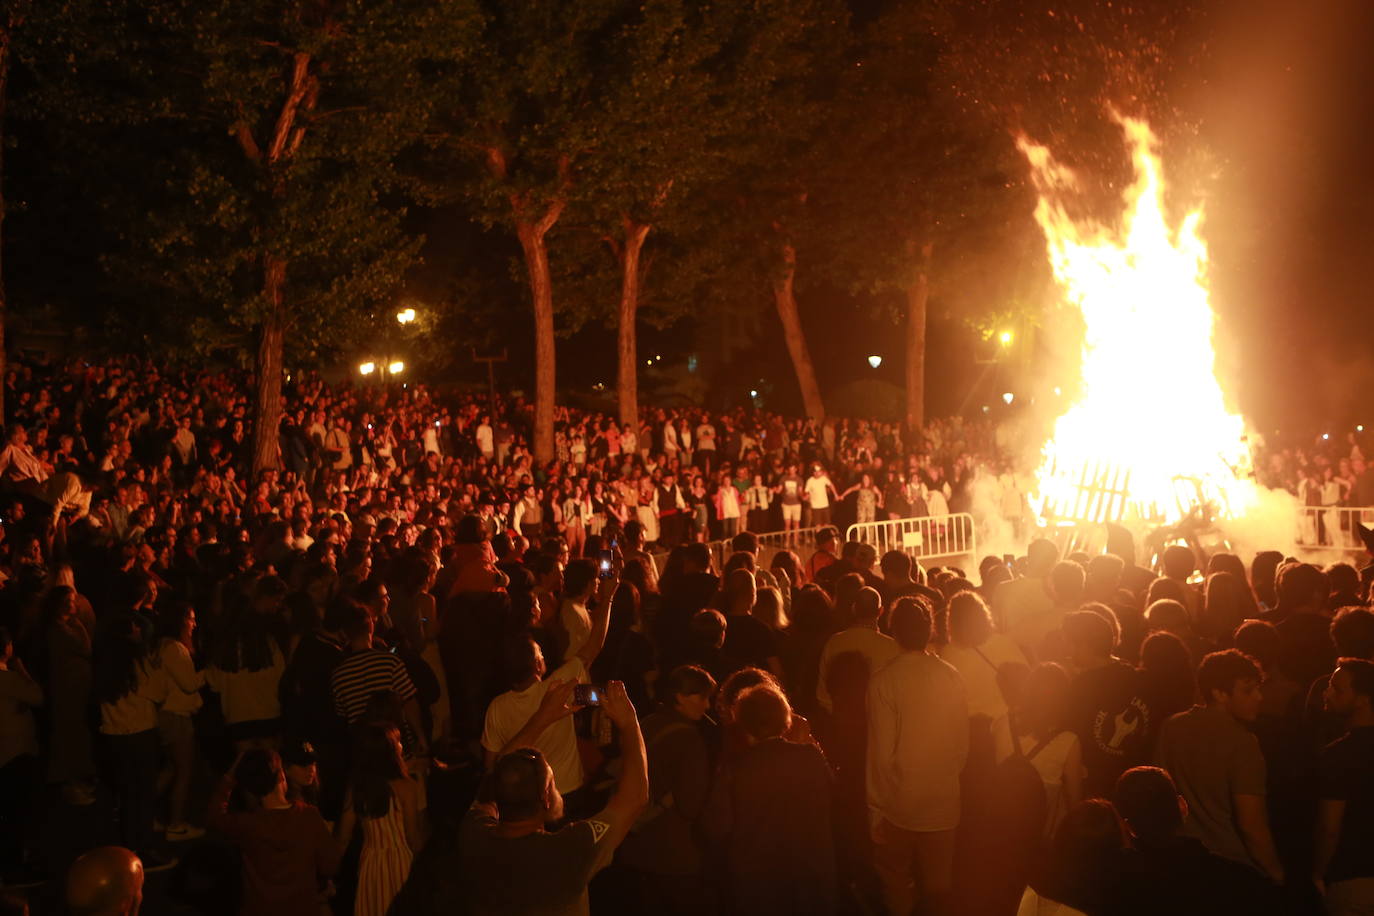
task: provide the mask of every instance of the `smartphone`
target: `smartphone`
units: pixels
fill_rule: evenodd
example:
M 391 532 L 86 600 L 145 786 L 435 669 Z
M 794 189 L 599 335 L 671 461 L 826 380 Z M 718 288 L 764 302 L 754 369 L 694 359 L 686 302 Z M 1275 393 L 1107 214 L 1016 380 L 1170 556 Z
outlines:
M 600 688 L 590 684 L 577 684 L 574 689 L 574 703 L 579 706 L 586 707 L 593 707 L 600 706 L 602 702 L 602 694 Z
M 599 553 L 599 560 L 598 569 L 600 578 L 609 578 L 612 573 L 612 562 L 613 556 L 611 550 L 601 550 Z

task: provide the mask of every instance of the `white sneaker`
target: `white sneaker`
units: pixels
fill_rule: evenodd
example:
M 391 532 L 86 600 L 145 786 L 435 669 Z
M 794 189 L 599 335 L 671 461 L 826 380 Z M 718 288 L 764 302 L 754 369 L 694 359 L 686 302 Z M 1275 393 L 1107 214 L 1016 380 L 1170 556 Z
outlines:
M 206 831 L 202 828 L 187 824 L 181 824 L 170 827 L 166 832 L 166 839 L 170 842 L 182 842 L 196 839 L 204 836 Z

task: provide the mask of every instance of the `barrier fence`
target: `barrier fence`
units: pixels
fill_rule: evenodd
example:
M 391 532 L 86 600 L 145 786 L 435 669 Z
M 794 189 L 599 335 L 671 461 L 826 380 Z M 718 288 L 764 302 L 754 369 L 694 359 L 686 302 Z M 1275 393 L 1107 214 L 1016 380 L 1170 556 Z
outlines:
M 1310 548 L 1362 552 L 1366 549 L 1358 533 L 1358 525 L 1374 526 L 1374 507 L 1306 506 L 1300 508 L 1296 540 L 1300 546 Z
M 858 540 L 872 545 L 880 556 L 890 550 L 901 550 L 917 560 L 966 556 L 973 561 L 977 561 L 975 525 L 972 516 L 966 512 L 941 516 L 894 519 L 851 525 L 846 534 L 846 540 Z
M 948 515 L 892 519 L 851 525 L 845 533 L 845 540 L 858 540 L 872 545 L 880 556 L 888 550 L 900 550 L 919 560 L 968 556 L 973 563 L 977 560 L 976 525 L 968 512 Z M 1363 552 L 1366 548 L 1358 533 L 1358 524 L 1374 528 L 1374 507 L 1342 507 L 1309 506 L 1300 508 L 1296 544 L 1303 548 Z M 774 554 L 782 550 L 794 550 L 805 565 L 816 549 L 815 537 L 826 525 L 800 529 L 755 533 L 760 545 L 758 560 L 760 567 L 769 568 Z M 728 559 L 732 551 L 730 539 L 707 543 L 718 568 Z
M 976 542 L 974 521 L 970 514 L 961 513 L 952 515 L 905 518 L 850 525 L 843 540 L 856 540 L 873 545 L 880 556 L 888 550 L 901 550 L 917 560 L 966 556 L 976 560 Z M 761 568 L 769 568 L 775 554 L 783 550 L 793 550 L 805 566 L 816 549 L 816 536 L 826 525 L 785 531 L 755 532 L 759 545 L 757 560 Z M 731 540 L 725 539 L 707 543 L 717 567 L 721 567 L 732 553 Z
M 816 550 L 816 535 L 825 528 L 834 526 L 815 526 L 806 528 L 766 532 L 754 532 L 759 544 L 757 560 L 761 567 L 768 568 L 774 555 L 783 550 L 791 550 L 797 553 L 804 564 Z M 718 569 L 722 567 L 733 551 L 731 545 L 732 539 L 724 539 L 707 543 Z

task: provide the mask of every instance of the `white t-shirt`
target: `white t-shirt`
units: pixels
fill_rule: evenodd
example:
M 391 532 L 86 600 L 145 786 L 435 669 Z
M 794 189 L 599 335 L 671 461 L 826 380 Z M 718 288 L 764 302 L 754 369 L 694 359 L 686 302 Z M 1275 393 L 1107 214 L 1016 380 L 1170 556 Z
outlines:
M 740 518 L 740 508 L 737 496 L 737 490 L 731 486 L 721 488 L 721 498 L 720 503 L 721 517 L 724 519 Z
M 871 821 L 876 825 L 880 818 L 903 830 L 921 832 L 952 830 L 958 826 L 960 813 L 960 776 L 968 755 L 969 723 L 962 679 L 956 670 L 941 659 L 923 652 L 902 652 L 871 676 L 868 697 L 867 798 Z
M 587 672 L 581 660 L 574 658 L 557 669 L 545 679 L 522 691 L 508 691 L 493 699 L 487 710 L 481 742 L 484 749 L 496 754 L 525 726 L 540 704 L 551 682 L 571 680 L 581 683 L 587 681 Z M 584 774 L 578 750 L 572 716 L 566 716 L 547 728 L 533 744 L 541 752 L 552 769 L 558 791 L 565 794 L 582 787 Z
M 475 437 L 480 451 L 484 454 L 491 454 L 494 450 L 494 441 L 492 428 L 487 423 L 482 423 L 476 428 Z
M 809 504 L 814 509 L 821 509 L 828 508 L 830 504 L 827 488 L 833 489 L 833 485 L 826 475 L 809 477 L 806 482 L 805 489 Z
M 568 636 L 568 646 L 564 656 L 565 661 L 571 659 L 579 653 L 589 637 L 592 627 L 589 613 L 585 605 L 565 600 L 560 609 L 560 621 Z

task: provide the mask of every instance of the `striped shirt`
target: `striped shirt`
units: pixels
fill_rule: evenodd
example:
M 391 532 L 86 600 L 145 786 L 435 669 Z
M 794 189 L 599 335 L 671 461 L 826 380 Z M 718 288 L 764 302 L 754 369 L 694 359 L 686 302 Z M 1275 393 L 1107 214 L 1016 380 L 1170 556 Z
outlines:
M 389 652 L 377 648 L 349 655 L 335 669 L 330 679 L 335 711 L 351 725 L 362 716 L 371 697 L 379 691 L 394 691 L 404 703 L 416 695 L 416 689 L 401 660 Z

